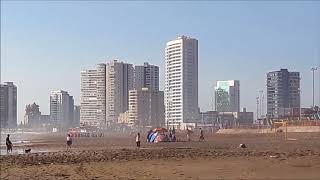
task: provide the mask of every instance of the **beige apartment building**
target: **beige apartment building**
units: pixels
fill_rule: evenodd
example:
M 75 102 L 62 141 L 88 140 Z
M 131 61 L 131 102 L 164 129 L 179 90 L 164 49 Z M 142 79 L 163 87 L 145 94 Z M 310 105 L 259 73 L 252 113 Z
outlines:
M 163 126 L 164 124 L 164 95 L 163 91 L 157 91 L 151 90 L 147 88 L 143 88 L 140 90 L 130 90 L 129 93 L 129 126 L 134 127 L 140 128 L 141 127 L 156 127 Z

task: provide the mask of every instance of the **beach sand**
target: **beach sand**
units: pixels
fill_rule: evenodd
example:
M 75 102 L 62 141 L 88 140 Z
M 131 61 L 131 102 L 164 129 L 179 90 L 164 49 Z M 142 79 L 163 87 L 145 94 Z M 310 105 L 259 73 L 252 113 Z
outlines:
M 109 136 L 100 138 L 74 138 L 72 149 L 69 153 L 65 151 L 65 137 L 61 135 L 48 135 L 33 139 L 28 146 L 34 151 L 49 151 L 27 154 L 6 155 L 0 157 L 1 163 L 1 174 L 0 179 L 320 179 L 320 133 L 289 133 L 290 141 L 284 141 L 284 134 L 278 134 L 276 138 L 273 134 L 256 134 L 222 135 L 206 133 L 206 142 L 199 142 L 196 133 L 191 136 L 194 141 L 190 142 L 162 143 L 153 144 L 142 142 L 142 148 L 138 149 L 135 147 L 134 136 L 126 135 Z M 248 148 L 238 148 L 239 143 L 245 143 Z M 181 141 L 186 139 L 183 133 L 177 136 Z

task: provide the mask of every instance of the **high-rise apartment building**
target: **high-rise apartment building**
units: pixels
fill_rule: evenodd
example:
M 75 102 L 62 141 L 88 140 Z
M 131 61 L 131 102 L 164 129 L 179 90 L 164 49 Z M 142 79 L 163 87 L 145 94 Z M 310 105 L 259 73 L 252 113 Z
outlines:
M 135 90 L 130 90 L 129 93 L 129 112 L 128 110 L 129 116 L 129 126 L 134 127 L 140 128 L 143 127 L 159 127 L 164 125 L 164 95 L 163 91 L 157 91 L 146 88 L 141 88 L 143 89 Z
M 73 124 L 76 128 L 77 127 L 80 125 L 80 106 L 75 105 L 74 108 L 74 117 Z
M 172 126 L 179 127 L 183 123 L 195 122 L 199 115 L 198 110 L 198 40 L 183 36 L 171 41 L 166 44 L 165 53 L 165 118 L 167 125 Z
M 63 129 L 67 128 L 72 127 L 72 124 L 74 116 L 74 102 L 73 97 L 69 95 L 67 91 L 58 90 L 60 91 L 52 91 L 50 95 L 50 114 L 51 122 L 56 126 Z
M 143 88 L 147 88 L 151 90 L 159 91 L 159 67 L 154 65 L 151 65 L 146 62 L 145 61 L 144 65 L 136 65 L 134 71 L 134 89 L 140 90 Z
M 80 109 L 80 124 L 83 126 L 98 126 L 102 125 L 106 123 L 106 64 L 98 64 L 95 69 L 91 70 L 87 70 L 81 71 L 81 83 L 80 104 L 81 108 Z
M 17 89 L 16 85 L 13 84 L 13 82 L 5 82 L 4 84 L 0 84 L 0 122 L 1 128 L 15 128 L 17 125 Z
M 215 100 L 216 108 L 218 112 L 240 112 L 240 82 L 237 80 L 230 80 L 226 81 L 217 81 L 217 84 L 215 88 Z
M 120 61 L 114 60 L 106 64 L 106 116 L 107 126 L 117 122 L 120 113 L 123 113 L 128 110 L 128 106 L 129 90 L 133 90 L 134 78 L 134 69 L 132 64 L 124 63 Z
M 286 69 L 280 69 L 280 71 L 275 71 L 267 73 L 267 116 L 271 118 L 280 118 L 286 116 L 288 113 L 288 111 L 291 112 L 292 108 L 300 108 L 300 72 L 290 72 Z

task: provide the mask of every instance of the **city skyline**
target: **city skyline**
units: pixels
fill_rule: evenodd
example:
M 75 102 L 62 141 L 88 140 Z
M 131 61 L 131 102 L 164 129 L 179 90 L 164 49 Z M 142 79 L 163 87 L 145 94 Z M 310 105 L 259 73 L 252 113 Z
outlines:
M 236 3 L 202 2 L 198 4 L 192 2 L 158 3 L 113 3 L 101 2 L 97 3 L 79 2 L 75 3 L 65 2 L 51 3 L 33 2 L 1 2 L 1 40 L 1 83 L 5 81 L 13 81 L 18 89 L 18 120 L 23 121 L 24 109 L 25 105 L 34 102 L 39 104 L 43 113 L 49 114 L 49 101 L 48 96 L 53 89 L 64 89 L 75 97 L 75 104 L 80 104 L 80 85 L 79 72 L 84 69 L 92 68 L 99 63 L 104 63 L 112 59 L 120 59 L 131 64 L 142 64 L 146 62 L 159 66 L 160 74 L 160 90 L 164 90 L 164 51 L 165 43 L 180 35 L 190 36 L 199 40 L 199 105 L 202 110 L 211 110 L 213 87 L 218 80 L 237 79 L 241 81 L 241 107 L 247 107 L 248 111 L 255 111 L 255 99 L 259 94 L 259 90 L 266 92 L 266 85 L 265 80 L 267 72 L 278 70 L 282 68 L 300 72 L 302 92 L 301 106 L 312 106 L 312 79 L 311 66 L 320 66 L 319 33 L 320 3 L 316 2 L 303 3 L 299 2 L 281 3 L 272 2 L 248 3 Z M 318 69 L 315 80 L 316 84 L 315 105 L 319 105 L 319 80 Z M 196 15 L 189 15 L 176 7 L 182 7 L 188 11 L 194 10 Z M 60 15 L 54 12 L 58 9 L 62 11 Z M 79 20 L 85 18 L 86 26 Z M 119 16 L 112 13 L 122 11 Z M 129 16 L 135 12 L 136 17 Z M 183 21 L 176 21 L 182 17 Z M 165 28 L 171 24 L 172 28 Z M 150 17 L 145 16 L 152 12 Z M 143 26 L 145 21 L 148 26 Z M 54 69 L 55 65 L 60 67 Z M 163 13 L 165 8 L 167 13 Z

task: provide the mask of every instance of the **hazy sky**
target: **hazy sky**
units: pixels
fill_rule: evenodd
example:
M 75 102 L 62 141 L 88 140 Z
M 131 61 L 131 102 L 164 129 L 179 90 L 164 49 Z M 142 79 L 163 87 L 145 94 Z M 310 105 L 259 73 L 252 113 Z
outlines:
M 30 2 L 1 2 L 1 81 L 13 81 L 18 87 L 18 118 L 22 120 L 25 105 L 34 102 L 40 105 L 40 110 L 45 114 L 49 114 L 49 91 L 62 89 L 67 91 L 75 97 L 75 103 L 79 105 L 80 87 L 80 71 L 89 68 L 94 68 L 95 64 L 117 59 L 135 64 L 141 64 L 146 61 L 161 67 L 161 90 L 164 83 L 164 53 L 165 43 L 181 35 L 191 36 L 199 40 L 199 104 L 202 111 L 211 109 L 211 103 L 213 87 L 217 80 L 239 79 L 241 87 L 241 107 L 246 107 L 251 111 L 255 111 L 255 99 L 261 89 L 265 90 L 267 72 L 284 68 L 301 72 L 302 80 L 302 104 L 309 107 L 312 103 L 312 75 L 309 68 L 320 63 L 320 2 L 313 1 L 307 2 L 289 1 L 275 2 L 246 2 L 242 1 L 220 2 L 113 2 L 104 1 L 88 2 L 66 2 L 62 1 Z M 316 101 L 319 105 L 319 70 L 317 74 Z

